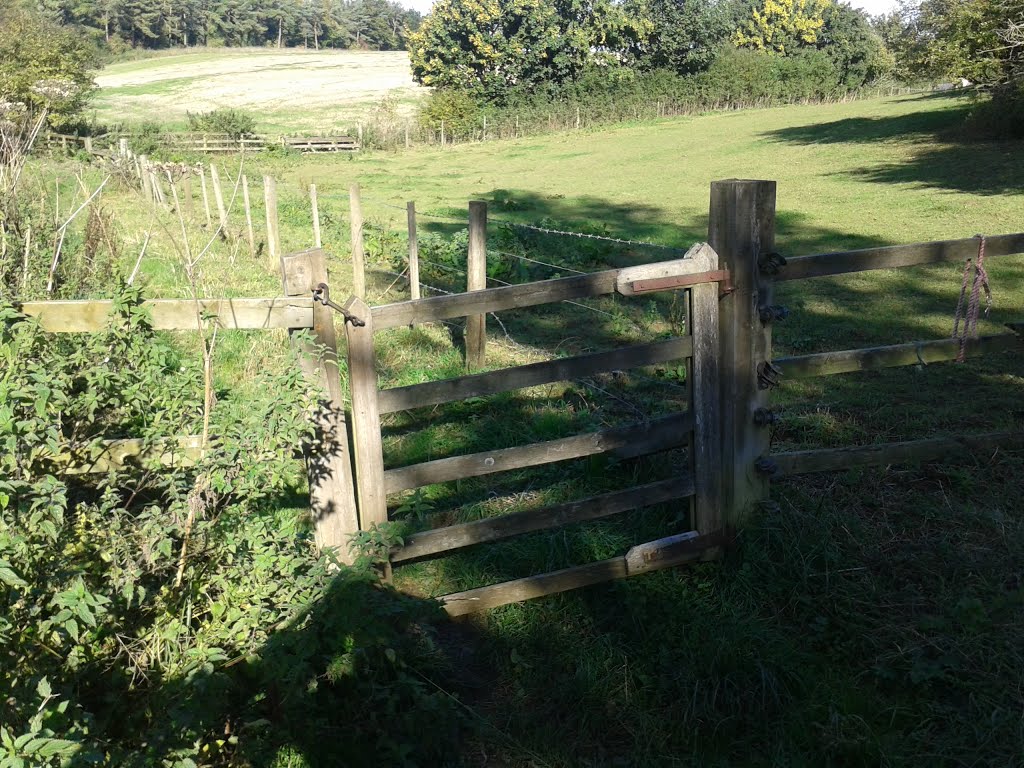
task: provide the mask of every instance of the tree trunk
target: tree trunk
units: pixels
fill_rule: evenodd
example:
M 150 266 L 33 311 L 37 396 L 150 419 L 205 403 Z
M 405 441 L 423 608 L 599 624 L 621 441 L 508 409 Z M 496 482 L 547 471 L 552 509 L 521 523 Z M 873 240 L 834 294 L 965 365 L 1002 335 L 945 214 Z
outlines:
M 277 44 L 278 49 L 282 48 L 283 30 L 283 17 L 279 17 L 279 24 Z

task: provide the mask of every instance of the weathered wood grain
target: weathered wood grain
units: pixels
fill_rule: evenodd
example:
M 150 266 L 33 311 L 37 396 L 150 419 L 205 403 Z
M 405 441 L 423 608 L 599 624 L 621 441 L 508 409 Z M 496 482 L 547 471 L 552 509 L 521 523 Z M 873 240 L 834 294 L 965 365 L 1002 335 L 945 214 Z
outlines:
M 259 298 L 199 299 L 200 315 L 213 316 L 211 321 L 227 329 L 309 328 L 313 326 L 313 308 L 311 298 Z M 105 328 L 113 308 L 111 300 L 91 301 L 45 301 L 25 302 L 16 306 L 24 314 L 38 318 L 43 329 L 49 332 L 95 332 Z M 149 311 L 154 328 L 162 330 L 193 330 L 198 327 L 195 299 L 158 299 L 144 301 L 142 306 Z
M 491 609 L 500 606 L 663 569 L 706 558 L 708 552 L 717 551 L 722 543 L 722 537 L 717 534 L 698 536 L 683 534 L 639 545 L 624 556 L 448 595 L 439 598 L 445 611 L 452 617 Z
M 919 440 L 829 449 L 822 449 L 772 454 L 781 476 L 844 470 L 855 467 L 924 462 L 949 459 L 959 462 L 989 458 L 995 453 L 1002 450 L 1024 450 L 1024 432 L 994 432 L 979 435 L 931 438 Z
M 693 274 L 708 271 L 705 266 L 707 258 L 704 252 L 712 249 L 707 243 L 698 243 L 690 248 L 681 259 L 641 265 L 621 269 L 617 278 L 616 285 L 617 292 L 626 296 L 632 296 L 636 294 L 633 286 L 634 282 Z
M 366 292 L 365 269 L 365 255 L 363 233 L 364 223 L 361 202 L 360 187 L 358 183 L 352 183 L 349 189 L 350 219 L 350 236 L 353 278 L 353 294 L 360 299 L 365 299 Z
M 387 494 L 432 484 L 524 468 L 605 453 L 610 453 L 620 458 L 631 458 L 674 448 L 685 444 L 692 425 L 691 414 L 677 414 L 639 424 L 523 446 L 437 460 L 384 471 L 384 486 Z
M 979 243 L 977 238 L 962 239 L 909 244 L 820 254 L 790 258 L 775 280 L 782 281 L 794 280 L 880 269 L 888 269 L 956 261 L 961 261 L 977 256 Z M 986 257 L 996 257 L 1024 253 L 1024 232 L 986 237 Z
M 512 513 L 468 523 L 455 525 L 414 534 L 407 538 L 404 546 L 393 551 L 391 559 L 394 564 L 448 553 L 478 544 L 496 541 L 527 533 L 605 517 L 627 511 L 687 497 L 693 493 L 694 483 L 691 477 L 677 477 L 585 499 L 538 509 Z
M 614 291 L 618 270 L 609 270 L 591 274 L 489 289 L 466 294 L 430 297 L 418 300 L 378 306 L 373 307 L 375 329 L 379 330 L 476 314 L 533 306 L 570 299 L 579 299 L 607 294 Z
M 469 201 L 467 268 L 467 292 L 486 290 L 486 243 L 487 209 L 486 203 L 482 201 Z M 465 344 L 466 348 L 466 366 L 469 371 L 478 370 L 484 366 L 486 353 L 486 314 L 480 313 L 466 316 Z
M 956 360 L 959 350 L 960 340 L 950 338 L 860 349 L 838 351 L 780 358 L 772 362 L 782 371 L 784 377 L 793 379 L 846 373 L 881 368 L 928 364 Z M 983 336 L 967 341 L 965 356 L 972 357 L 998 353 L 1024 350 L 1024 340 L 1014 333 Z
M 505 392 L 523 388 L 570 380 L 614 370 L 625 370 L 683 358 L 690 355 L 693 345 L 689 336 L 656 342 L 630 346 L 606 352 L 601 352 L 524 365 L 492 372 L 412 385 L 380 391 L 380 413 L 387 413 Z

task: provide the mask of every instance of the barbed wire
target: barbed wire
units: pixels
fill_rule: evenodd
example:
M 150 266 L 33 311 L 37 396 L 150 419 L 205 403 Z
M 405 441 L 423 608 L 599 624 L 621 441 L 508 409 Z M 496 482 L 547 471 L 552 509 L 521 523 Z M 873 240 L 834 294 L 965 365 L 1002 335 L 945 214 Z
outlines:
M 535 225 L 522 224 L 499 219 L 492 222 L 508 227 L 533 231 L 554 235 L 580 238 L 626 245 L 670 251 L 680 253 L 685 253 L 686 249 L 643 241 L 627 239 L 542 227 Z
M 537 264 L 561 271 L 566 271 L 581 275 L 590 274 L 590 273 L 565 266 L 561 266 L 518 254 L 508 252 L 489 250 L 488 254 L 514 258 L 520 260 Z

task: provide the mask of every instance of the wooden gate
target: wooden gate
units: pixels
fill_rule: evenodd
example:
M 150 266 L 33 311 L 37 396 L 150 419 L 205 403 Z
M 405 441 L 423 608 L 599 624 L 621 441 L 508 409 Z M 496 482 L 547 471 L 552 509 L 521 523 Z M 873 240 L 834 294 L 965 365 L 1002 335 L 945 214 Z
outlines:
M 394 564 L 445 555 L 463 548 L 587 520 L 594 520 L 641 507 L 694 497 L 693 531 L 637 545 L 624 556 L 441 597 L 446 610 L 455 615 L 667 567 L 700 558 L 721 544 L 719 474 L 714 466 L 719 456 L 717 347 L 719 290 L 726 277 L 718 268 L 718 256 L 708 244 L 698 244 L 681 259 L 642 266 L 372 307 L 354 297 L 345 307 L 355 321 L 346 323 L 354 459 L 360 527 L 364 530 L 388 520 L 387 496 L 423 486 L 607 453 L 620 458 L 632 458 L 690 445 L 687 464 L 668 479 L 564 504 L 430 530 L 412 535 L 390 558 Z M 684 287 L 690 295 L 690 319 L 687 335 L 595 353 L 391 389 L 379 389 L 375 369 L 374 332 L 385 329 L 616 293 L 629 296 Z M 691 360 L 690 403 L 686 411 L 626 426 L 555 440 L 390 468 L 384 468 L 380 415 L 676 360 Z

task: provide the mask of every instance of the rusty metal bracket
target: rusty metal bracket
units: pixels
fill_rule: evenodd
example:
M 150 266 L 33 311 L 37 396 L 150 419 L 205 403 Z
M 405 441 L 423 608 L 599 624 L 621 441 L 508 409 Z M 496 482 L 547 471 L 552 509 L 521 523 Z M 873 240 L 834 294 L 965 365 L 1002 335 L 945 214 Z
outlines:
M 713 282 L 719 283 L 719 297 L 724 296 L 735 291 L 729 270 L 723 269 L 685 275 L 679 275 L 633 281 L 629 284 L 634 294 L 640 294 L 677 289 Z
M 320 282 L 312 291 L 312 295 L 313 301 L 328 307 L 342 314 L 347 322 L 351 322 L 354 327 L 361 327 L 365 326 L 365 321 L 350 312 L 344 307 L 330 299 L 329 291 L 329 287 L 326 283 Z

